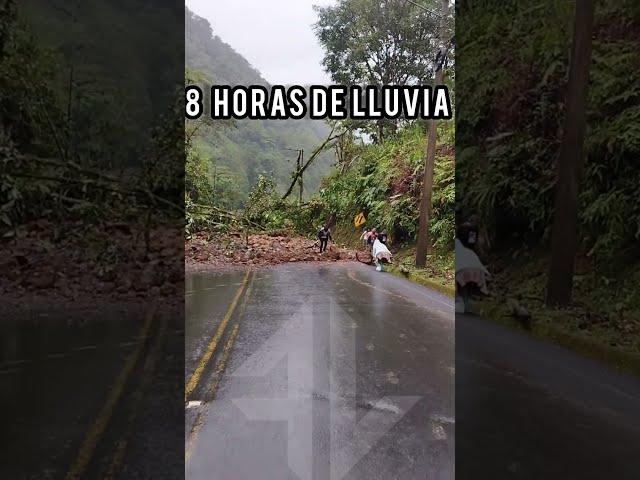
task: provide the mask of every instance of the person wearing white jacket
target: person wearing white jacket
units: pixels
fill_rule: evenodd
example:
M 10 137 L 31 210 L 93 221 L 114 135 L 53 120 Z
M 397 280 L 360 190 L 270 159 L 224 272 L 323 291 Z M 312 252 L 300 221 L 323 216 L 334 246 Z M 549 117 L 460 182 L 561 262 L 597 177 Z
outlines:
M 490 275 L 488 271 L 474 251 L 464 246 L 460 240 L 456 237 L 455 242 L 455 259 L 456 281 L 456 289 L 461 293 L 456 295 L 456 312 L 460 313 L 464 313 L 469 310 L 469 287 L 474 285 L 484 294 L 488 293 L 486 282 Z
M 390 263 L 392 258 L 392 254 L 391 253 L 386 246 L 386 245 L 376 238 L 373 243 L 372 252 L 373 259 L 376 266 L 376 271 L 383 271 L 383 263 Z

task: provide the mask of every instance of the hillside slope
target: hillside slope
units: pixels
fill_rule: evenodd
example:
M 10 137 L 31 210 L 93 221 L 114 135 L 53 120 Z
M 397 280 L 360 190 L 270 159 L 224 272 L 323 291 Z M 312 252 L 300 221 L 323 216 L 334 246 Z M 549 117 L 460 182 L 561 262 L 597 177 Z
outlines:
M 235 126 L 197 140 L 196 147 L 212 164 L 224 166 L 236 182 L 241 192 L 245 194 L 263 172 L 273 177 L 281 189 L 288 187 L 297 154 L 289 149 L 304 149 L 306 158 L 326 137 L 329 130 L 324 122 L 309 120 L 272 120 L 268 121 L 242 120 L 235 122 Z M 188 70 L 201 74 L 209 83 L 235 85 L 269 85 L 256 69 L 244 58 L 214 34 L 208 21 L 185 8 L 185 60 Z M 307 196 L 316 191 L 322 178 L 329 173 L 333 161 L 331 154 L 324 154 L 305 174 L 304 182 Z

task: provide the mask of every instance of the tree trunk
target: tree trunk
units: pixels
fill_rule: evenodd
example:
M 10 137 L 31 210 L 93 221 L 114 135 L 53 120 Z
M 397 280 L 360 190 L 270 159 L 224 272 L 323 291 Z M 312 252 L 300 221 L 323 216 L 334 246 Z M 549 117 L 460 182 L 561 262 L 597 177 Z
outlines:
M 437 138 L 437 122 L 434 120 L 428 120 L 428 135 L 423 182 L 419 213 L 419 226 L 416 251 L 415 265 L 420 268 L 426 267 L 427 251 L 429 243 L 429 237 L 428 232 L 432 206 L 432 197 L 435 157 Z M 449 0 L 441 0 L 441 21 L 440 30 L 441 42 L 440 53 L 444 54 L 447 42 L 446 21 L 449 5 Z M 440 69 L 436 64 L 436 71 L 434 85 L 442 85 L 444 81 L 444 63 Z M 440 56 L 438 56 L 435 62 L 439 61 Z
M 579 184 L 584 166 L 583 148 L 586 124 L 586 113 L 587 95 L 591 57 L 595 0 L 583 0 L 576 3 L 575 19 L 567 99 L 567 107 L 563 137 L 558 159 L 554 219 L 551 238 L 551 260 L 547 288 L 546 303 L 550 306 L 563 306 L 569 304 L 571 300 L 575 259 L 577 248 L 577 225 Z

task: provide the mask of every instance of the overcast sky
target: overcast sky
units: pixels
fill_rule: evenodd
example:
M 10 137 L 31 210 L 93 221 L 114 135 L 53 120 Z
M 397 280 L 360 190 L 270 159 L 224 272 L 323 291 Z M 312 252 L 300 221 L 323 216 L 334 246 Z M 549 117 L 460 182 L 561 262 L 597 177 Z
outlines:
M 323 70 L 321 63 L 323 52 L 310 26 L 317 20 L 311 5 L 327 5 L 334 4 L 336 0 L 186 0 L 187 6 L 195 13 L 209 21 L 215 34 L 241 54 L 256 68 L 260 71 L 265 79 L 272 84 L 330 84 L 330 78 Z

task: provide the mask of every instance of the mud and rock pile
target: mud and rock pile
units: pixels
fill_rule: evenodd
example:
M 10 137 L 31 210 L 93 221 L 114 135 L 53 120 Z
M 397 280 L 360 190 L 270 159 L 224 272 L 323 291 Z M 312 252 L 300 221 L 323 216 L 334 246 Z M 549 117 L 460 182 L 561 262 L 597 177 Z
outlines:
M 25 225 L 16 239 L 4 239 L 0 244 L 0 297 L 20 299 L 36 296 L 69 301 L 91 301 L 91 299 L 136 300 L 151 298 L 173 302 L 182 297 L 183 281 L 182 232 L 180 228 L 170 226 L 156 228 L 150 231 L 148 247 L 142 226 L 125 223 L 104 224 L 99 227 L 84 227 L 80 224 L 60 225 L 42 220 Z
M 320 253 L 318 242 L 307 238 L 299 237 L 260 235 L 249 235 L 248 238 L 238 234 L 218 237 L 206 234 L 197 234 L 185 243 L 185 257 L 187 265 L 193 267 L 203 266 L 208 268 L 219 269 L 231 268 L 237 266 L 259 267 L 294 262 L 334 262 L 348 260 L 355 260 L 354 252 L 330 244 L 326 252 Z

